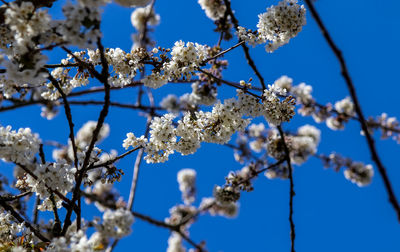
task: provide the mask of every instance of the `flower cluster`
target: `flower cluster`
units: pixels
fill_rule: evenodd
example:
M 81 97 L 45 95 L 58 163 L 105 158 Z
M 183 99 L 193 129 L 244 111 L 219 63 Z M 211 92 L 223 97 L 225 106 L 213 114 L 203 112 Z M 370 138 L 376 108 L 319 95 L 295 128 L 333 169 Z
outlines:
M 269 7 L 266 12 L 259 15 L 259 21 L 257 25 L 258 31 L 254 33 L 239 26 L 237 34 L 240 39 L 245 41 L 252 45 L 267 43 L 266 48 L 265 46 L 267 52 L 272 52 L 281 46 L 287 44 L 291 38 L 295 37 L 302 29 L 302 28 L 306 23 L 306 11 L 303 5 L 298 5 L 296 0 L 283 0 L 278 3 L 278 5 Z
M 38 135 L 32 133 L 30 128 L 21 128 L 17 131 L 11 129 L 11 125 L 6 127 L 0 127 L 0 158 L 4 161 L 9 162 L 13 162 L 24 165 L 32 162 L 35 156 L 39 150 L 39 146 L 41 142 Z
M 384 139 L 391 137 L 398 143 L 400 143 L 400 130 L 399 125 L 400 125 L 396 117 L 388 117 L 387 113 L 383 113 L 375 119 L 371 117 L 370 118 L 369 117 L 367 122 L 369 129 L 380 129 L 382 134 L 381 138 Z
M 268 90 L 264 90 L 264 98 L 265 98 L 263 102 L 264 106 L 264 116 L 267 122 L 274 126 L 280 125 L 283 122 L 287 122 L 295 115 L 294 109 L 295 101 L 293 97 L 289 96 L 281 101 L 280 96 L 285 96 L 287 92 L 283 89 L 279 88 L 274 85 L 270 85 Z
M 186 44 L 182 41 L 177 41 L 171 51 L 171 57 L 169 61 L 163 63 L 160 69 L 154 69 L 152 73 L 144 78 L 143 81 L 144 85 L 153 88 L 158 88 L 165 84 L 169 81 L 178 79 L 181 77 L 188 79 L 191 79 L 193 73 L 203 62 L 208 56 L 207 47 L 196 43 L 188 42 Z
M 9 243 L 11 243 L 15 242 L 17 238 L 27 231 L 24 224 L 15 222 L 15 221 L 11 214 L 2 212 L 0 214 L 0 250 L 6 250 L 6 247 L 2 247 L 5 246 Z
M 226 7 L 222 0 L 198 0 L 198 2 L 203 10 L 204 10 L 208 18 L 209 18 L 214 21 L 215 21 L 224 17 L 226 11 Z
M 101 232 L 103 236 L 108 237 L 118 238 L 119 239 L 130 234 L 131 232 L 131 225 L 133 224 L 134 218 L 131 212 L 127 210 L 121 208 L 114 211 L 108 209 L 103 215 L 103 221 L 100 228 L 98 227 L 99 232 Z
M 292 97 L 286 97 L 282 102 L 279 96 L 284 92 L 272 85 L 264 93 L 264 98 L 260 104 L 259 99 L 243 93 L 243 91 L 238 90 L 238 99 L 233 98 L 224 100 L 224 103 L 217 102 L 211 112 L 198 111 L 194 112 L 185 112 L 182 119 L 177 122 L 177 127 L 175 127 L 173 121 L 175 115 L 171 114 L 167 114 L 162 117 L 157 117 L 153 119 L 150 125 L 150 138 L 145 148 L 147 162 L 152 163 L 163 162 L 167 160 L 169 155 L 177 151 L 184 155 L 193 154 L 200 147 L 200 143 L 204 142 L 222 144 L 227 143 L 235 132 L 244 130 L 250 122 L 251 118 L 242 118 L 245 116 L 264 116 L 271 125 L 278 125 L 285 121 L 289 121 L 294 114 L 294 101 Z M 143 145 L 146 141 L 144 137 L 139 140 L 133 134 L 129 134 L 123 145 L 126 148 L 130 146 L 135 147 L 139 145 Z
M 35 178 L 28 174 L 26 177 L 17 182 L 17 185 L 27 185 L 39 198 L 43 200 L 42 204 L 38 208 L 39 210 L 44 211 L 52 211 L 53 207 L 61 208 L 62 204 L 62 200 L 52 192 L 57 191 L 64 195 L 70 191 L 74 187 L 76 169 L 65 163 L 60 162 L 58 163 L 49 163 L 37 165 L 34 174 L 38 177 Z M 54 196 L 55 206 L 51 199 Z
M 373 168 L 371 164 L 366 165 L 361 162 L 354 161 L 349 158 L 343 157 L 335 153 L 333 153 L 327 156 L 321 154 L 320 157 L 324 164 L 325 168 L 332 167 L 335 171 L 339 171 L 343 167 L 345 167 L 344 174 L 345 178 L 356 184 L 361 187 L 370 184 L 372 180 L 374 173 Z
M 195 170 L 191 169 L 183 169 L 178 172 L 177 176 L 177 180 L 179 184 L 179 190 L 180 190 L 182 194 L 182 198 L 185 204 L 190 204 L 194 202 L 195 198 L 196 186 L 195 187 L 196 174 Z
M 182 239 L 181 235 L 173 231 L 168 239 L 168 243 L 167 252 L 185 252 L 187 251 L 185 247 L 184 247 L 182 243 Z
M 78 0 L 76 4 L 73 4 L 69 2 L 63 6 L 63 12 L 66 19 L 58 28 L 57 30 L 62 36 L 63 40 L 74 45 L 78 46 L 82 48 L 92 48 L 97 41 L 97 39 L 101 37 L 101 33 L 98 26 L 101 19 L 101 11 L 100 7 L 111 1 L 108 0 Z
M 137 8 L 132 12 L 131 17 L 131 22 L 134 28 L 136 29 L 137 33 L 133 34 L 132 38 L 134 42 L 132 49 L 133 48 L 143 47 L 142 42 L 147 42 L 145 41 L 140 41 L 147 38 L 144 37 L 145 27 L 148 25 L 155 26 L 159 24 L 160 22 L 160 17 L 159 15 L 155 13 L 154 6 L 153 8 L 150 4 L 149 6 L 141 8 Z
M 15 2 L 10 3 L 6 9 L 4 15 L 5 19 L 4 22 L 8 28 L 12 38 L 4 49 L 4 53 L 8 59 L 4 60 L 3 64 L 7 70 L 6 74 L 7 78 L 0 78 L 0 86 L 4 91 L 7 97 L 10 97 L 17 92 L 18 87 L 21 88 L 25 87 L 29 84 L 38 85 L 45 81 L 47 74 L 41 70 L 47 59 L 40 51 L 37 45 L 37 41 L 44 44 L 51 43 L 51 39 L 45 38 L 47 33 L 51 27 L 51 19 L 45 10 L 36 10 L 33 4 L 27 0 L 19 4 Z

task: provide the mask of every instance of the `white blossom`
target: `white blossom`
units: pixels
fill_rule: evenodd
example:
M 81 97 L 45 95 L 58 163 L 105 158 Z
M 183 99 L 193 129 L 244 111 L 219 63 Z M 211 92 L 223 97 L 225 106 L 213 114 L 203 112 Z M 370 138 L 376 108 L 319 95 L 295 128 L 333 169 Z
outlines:
M 198 0 L 198 2 L 203 10 L 204 10 L 208 18 L 209 18 L 215 21 L 216 20 L 223 18 L 226 10 L 226 7 L 223 1 L 224 0 Z
M 195 192 L 196 188 L 195 184 L 196 176 L 196 171 L 192 169 L 183 169 L 178 172 L 177 176 L 177 180 L 179 184 L 179 190 L 181 191 L 183 200 L 184 200 L 185 204 L 192 204 L 195 199 Z
M 111 210 L 107 210 L 103 215 L 103 221 L 101 226 L 101 230 L 99 230 L 104 236 L 117 238 L 119 239 L 130 234 L 131 232 L 131 225 L 133 224 L 134 218 L 132 214 L 129 210 L 121 209 L 114 210 L 116 211 Z
M 39 146 L 41 142 L 38 135 L 32 133 L 30 128 L 21 128 L 17 131 L 11 129 L 11 125 L 6 127 L 0 127 L 0 157 L 3 161 L 10 162 L 14 162 L 22 164 L 28 164 L 32 162 L 35 155 L 39 150 Z
M 353 162 L 344 172 L 344 174 L 345 178 L 356 184 L 361 187 L 370 184 L 374 173 L 372 166 L 373 165 L 364 165 L 363 163 L 359 162 Z

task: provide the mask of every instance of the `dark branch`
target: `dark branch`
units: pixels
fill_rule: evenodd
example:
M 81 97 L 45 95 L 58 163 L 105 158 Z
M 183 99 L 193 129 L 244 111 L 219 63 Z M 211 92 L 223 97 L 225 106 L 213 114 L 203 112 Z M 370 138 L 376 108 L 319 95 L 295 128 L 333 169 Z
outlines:
M 289 172 L 290 190 L 290 197 L 289 206 L 290 210 L 289 215 L 290 228 L 291 248 L 291 252 L 295 252 L 295 227 L 293 219 L 293 198 L 295 195 L 293 179 L 292 171 L 293 173 L 290 157 L 290 152 L 288 147 L 286 143 L 284 133 L 281 126 L 276 127 L 278 128 L 282 141 L 282 142 L 284 149 L 285 154 L 285 158 L 287 162 Z
M 385 187 L 389 198 L 389 200 L 397 214 L 398 221 L 400 222 L 400 206 L 396 197 L 387 173 L 386 169 L 383 164 L 378 154 L 375 144 L 374 140 L 371 135 L 368 129 L 368 126 L 361 108 L 352 79 L 351 78 L 345 61 L 341 51 L 334 42 L 327 29 L 323 23 L 311 0 L 304 0 L 308 6 L 311 13 L 318 25 L 325 39 L 338 60 L 340 64 L 341 68 L 341 73 L 345 80 L 349 91 L 351 96 L 354 103 L 355 110 L 359 119 L 362 129 L 366 138 L 369 149 L 373 160 L 377 166 L 380 174 L 384 182 Z

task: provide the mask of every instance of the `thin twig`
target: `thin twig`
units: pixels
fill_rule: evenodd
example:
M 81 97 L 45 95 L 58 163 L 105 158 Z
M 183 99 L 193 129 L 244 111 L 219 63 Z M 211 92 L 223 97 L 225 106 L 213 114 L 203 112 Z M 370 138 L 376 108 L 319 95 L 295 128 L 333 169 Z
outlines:
M 142 147 L 139 151 L 135 161 L 130 191 L 127 207 L 127 209 L 132 210 L 133 205 L 136 193 L 137 183 L 138 180 L 140 167 L 142 160 L 144 152 L 144 150 Z M 149 128 L 152 117 L 148 115 L 148 119 L 144 136 L 147 137 L 149 132 Z
M 90 165 L 87 170 L 91 170 L 96 168 L 105 167 L 114 163 L 120 159 L 121 159 L 130 154 L 144 147 L 139 146 L 120 155 L 114 158 L 109 160 L 102 163 Z
M 29 191 L 16 195 L 0 195 L 0 200 L 5 201 L 13 201 L 21 198 L 32 193 L 31 191 Z
M 284 150 L 285 154 L 285 158 L 287 162 L 289 172 L 290 190 L 290 194 L 289 209 L 290 207 L 289 216 L 290 228 L 291 248 L 291 252 L 295 252 L 295 227 L 293 219 L 293 198 L 295 195 L 293 179 L 292 171 L 292 167 L 290 157 L 290 152 L 286 143 L 284 134 L 283 130 L 281 126 L 277 127 L 281 137 Z
M 104 48 L 99 37 L 97 42 L 100 53 L 101 60 L 102 70 L 101 74 L 95 75 L 98 80 L 103 83 L 105 96 L 104 97 L 104 105 L 99 115 L 96 126 L 93 132 L 92 137 L 87 150 L 85 156 L 81 169 L 77 173 L 76 184 L 74 189 L 72 199 L 71 201 L 73 205 L 80 197 L 80 187 L 83 179 L 88 167 L 90 158 L 96 142 L 97 142 L 98 136 L 108 114 L 110 103 L 110 84 L 108 83 L 109 71 L 109 66 L 106 58 L 104 52 Z M 61 235 L 65 235 L 68 228 L 71 224 L 72 206 L 67 211 L 67 213 L 64 222 L 63 231 L 62 229 Z M 94 69 L 92 70 L 97 73 Z
M 61 87 L 59 82 L 52 76 L 50 72 L 47 73 L 49 74 L 48 78 L 56 88 L 60 94 L 62 98 L 63 101 L 65 114 L 68 122 L 69 128 L 69 139 L 70 137 L 73 152 L 74 160 L 74 164 L 77 170 L 79 168 L 78 163 L 77 151 L 77 147 L 75 142 L 74 125 L 72 118 L 72 114 L 69 102 L 66 95 L 63 91 Z
M 400 221 L 400 206 L 396 197 L 391 183 L 387 174 L 386 168 L 384 166 L 378 154 L 375 144 L 374 140 L 371 135 L 368 129 L 368 126 L 361 108 L 360 102 L 359 102 L 353 82 L 351 78 L 345 61 L 341 51 L 334 42 L 332 38 L 315 8 L 311 0 L 304 0 L 308 6 L 311 13 L 318 25 L 326 41 L 338 60 L 340 64 L 341 69 L 341 73 L 345 80 L 350 94 L 352 98 L 356 112 L 360 122 L 363 131 L 373 160 L 377 166 L 380 174 L 384 182 L 385 188 L 387 192 L 390 202 L 392 206 L 396 212 L 399 223 Z
M 206 60 L 203 61 L 203 64 L 207 64 L 206 63 L 219 57 L 234 49 L 239 46 L 240 46 L 246 42 L 244 41 L 239 41 L 238 43 L 231 47 L 223 51 L 222 51 L 214 56 L 206 59 Z

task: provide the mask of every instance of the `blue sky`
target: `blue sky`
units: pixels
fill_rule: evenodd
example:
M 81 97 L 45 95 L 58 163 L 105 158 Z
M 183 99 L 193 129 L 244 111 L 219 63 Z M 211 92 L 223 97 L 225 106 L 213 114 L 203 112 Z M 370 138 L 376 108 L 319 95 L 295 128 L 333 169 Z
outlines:
M 345 179 L 342 172 L 337 173 L 323 168 L 319 160 L 311 159 L 302 166 L 295 168 L 294 177 L 296 195 L 294 199 L 294 219 L 296 227 L 296 251 L 318 252 L 343 251 L 399 251 L 400 225 L 389 202 L 380 177 L 376 169 L 372 184 L 362 189 Z M 398 72 L 400 53 L 398 47 L 400 40 L 398 11 L 400 2 L 395 0 L 383 1 L 334 1 L 318 0 L 315 5 L 334 39 L 343 52 L 366 115 L 376 116 L 384 112 L 392 116 L 399 116 L 400 99 L 396 95 L 400 90 Z M 205 240 L 210 251 L 288 251 L 290 247 L 288 214 L 289 210 L 289 182 L 282 180 L 270 180 L 260 176 L 255 182 L 255 191 L 241 194 L 239 216 L 233 219 L 203 215 L 190 229 L 190 236 L 197 242 Z M 337 60 L 329 49 L 311 16 L 307 13 L 307 24 L 298 36 L 272 54 L 267 54 L 262 46 L 254 48 L 250 52 L 267 83 L 271 83 L 282 75 L 289 75 L 296 84 L 303 82 L 313 86 L 313 95 L 319 103 L 333 102 L 345 98 L 348 94 Z M 168 216 L 168 209 L 181 201 L 175 174 L 182 168 L 194 168 L 198 175 L 198 196 L 195 204 L 199 203 L 202 197 L 211 196 L 213 187 L 224 183 L 224 178 L 230 171 L 240 169 L 241 165 L 234 161 L 231 149 L 213 144 L 202 144 L 201 149 L 194 155 L 187 156 L 173 155 L 167 163 L 155 165 L 142 164 L 134 210 L 161 220 Z M 218 34 L 213 32 L 214 26 L 194 0 L 157 0 L 155 8 L 161 17 L 161 23 L 151 35 L 161 47 L 170 47 L 178 40 L 189 41 L 212 45 L 218 41 Z M 63 111 L 51 122 L 40 117 L 40 106 L 0 113 L 1 125 L 11 125 L 15 128 L 30 127 L 45 140 L 55 140 L 66 143 L 68 136 L 66 120 Z M 366 163 L 371 163 L 369 152 L 357 122 L 350 122 L 344 131 L 331 131 L 324 124 L 318 125 L 322 132 L 322 140 L 318 152 L 328 154 L 333 151 Z M 134 31 L 130 23 L 130 14 L 133 10 L 112 4 L 105 8 L 102 26 L 105 46 L 131 50 L 131 35 Z M 167 248 L 168 231 L 136 219 L 132 234 L 120 242 L 116 251 L 163 251 Z M 106 150 L 115 149 L 123 153 L 122 142 L 127 132 L 133 131 L 138 136 L 144 131 L 145 118 L 139 117 L 135 111 L 113 108 L 105 121 L 111 125 L 111 134 L 100 146 Z M 398 167 L 399 146 L 392 140 L 379 141 L 379 134 L 375 135 L 378 151 L 387 169 L 396 193 L 400 199 L 400 171 Z M 257 15 L 279 1 L 246 1 L 232 0 L 232 6 L 241 25 L 254 29 L 258 20 Z M 229 61 L 229 67 L 223 78 L 234 81 L 254 79 L 253 84 L 258 84 L 252 71 L 246 64 L 242 50 L 238 48 L 225 56 Z M 118 163 L 118 167 L 124 169 L 125 175 L 117 186 L 123 197 L 127 199 L 135 156 L 131 156 Z M 96 120 L 100 108 L 76 106 L 72 110 L 77 129 L 88 120 Z M 181 93 L 190 92 L 190 86 L 168 86 L 154 92 L 157 104 L 168 92 Z M 112 100 L 129 102 L 136 95 L 133 89 L 112 92 Z M 295 116 L 293 123 L 285 125 L 286 129 L 293 130 L 305 123 L 316 125 L 312 119 Z M 102 215 L 91 206 L 82 212 L 89 218 Z M 220 89 L 219 99 L 234 95 L 233 89 Z M 49 55 L 53 64 L 66 55 L 58 51 Z M 223 43 L 221 47 L 226 48 L 235 43 L 236 39 Z M 11 167 L 1 164 L 7 174 L 11 173 Z M 60 11 L 55 8 L 53 15 L 58 16 Z M 51 158 L 51 151 L 47 148 L 46 155 Z

